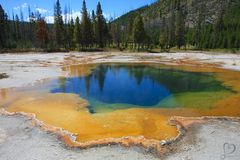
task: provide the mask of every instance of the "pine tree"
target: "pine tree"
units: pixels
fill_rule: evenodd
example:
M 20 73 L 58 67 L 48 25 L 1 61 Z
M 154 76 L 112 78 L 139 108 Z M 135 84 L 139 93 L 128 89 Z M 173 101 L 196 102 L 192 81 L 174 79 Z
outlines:
M 220 0 L 220 9 L 218 13 L 217 14 L 217 18 L 214 29 L 215 40 L 214 44 L 215 42 L 215 46 L 216 48 L 220 47 L 224 47 L 226 42 L 225 37 L 222 37 L 222 32 L 224 27 L 224 23 L 223 21 L 225 9 L 224 8 L 224 0 Z
M 54 8 L 54 39 L 56 44 L 56 48 L 57 46 L 58 48 L 63 46 L 64 36 L 63 38 L 64 28 L 63 24 L 62 13 L 61 8 L 59 0 L 57 0 Z
M 80 46 L 82 43 L 82 38 L 81 29 L 79 17 L 76 18 L 76 19 L 74 31 L 74 38 L 76 45 L 77 43 L 78 48 L 80 48 Z
M 92 37 L 93 35 L 93 40 L 92 41 L 94 45 L 96 42 L 96 35 L 97 33 L 96 28 L 97 24 L 96 17 L 94 10 L 92 10 L 91 20 L 92 22 L 91 21 L 92 27 L 92 35 L 93 33 Z
M 70 23 L 68 25 L 68 29 L 69 41 L 69 45 L 70 49 L 74 49 L 75 45 L 74 40 L 74 21 L 71 17 Z
M 20 30 L 20 21 L 18 15 L 15 15 L 15 38 L 18 44 L 20 40 L 21 39 Z
M 132 35 L 133 27 L 133 19 L 130 19 L 127 26 L 127 32 L 128 38 L 127 36 L 127 41 L 131 43 L 133 40 L 131 39 L 133 39 Z
M 141 16 L 139 14 L 135 19 L 133 25 L 133 33 L 131 34 L 133 34 L 132 38 L 133 36 L 133 40 L 135 44 L 135 47 L 137 43 L 138 45 L 138 51 L 141 43 L 142 44 L 143 43 L 146 36 L 145 37 L 145 32 L 143 20 Z
M 104 18 L 104 22 L 103 25 L 104 23 L 103 34 L 103 40 L 104 46 L 107 46 L 108 41 L 109 41 L 111 36 L 110 36 L 108 24 L 106 22 Z
M 25 29 L 24 16 L 22 9 L 20 9 L 20 30 L 21 44 L 22 48 L 26 48 L 26 33 Z
M 34 34 L 35 30 L 35 21 L 34 14 L 35 13 L 31 12 L 31 9 L 29 5 L 28 7 L 28 17 L 29 21 L 27 25 L 27 33 L 26 35 L 28 43 L 29 41 L 30 47 L 36 46 L 35 45 L 35 32 Z
M 176 21 L 175 36 L 176 34 L 176 43 L 179 50 L 181 47 L 182 46 L 185 44 L 185 22 L 184 15 L 183 11 L 184 13 L 182 6 L 181 8 L 180 0 L 178 0 L 177 5 Z
M 37 21 L 37 30 L 36 35 L 39 45 L 39 47 L 44 48 L 48 47 L 47 46 L 48 40 L 48 32 L 47 25 L 44 19 L 43 18 L 39 18 Z
M 91 46 L 93 39 L 93 32 L 92 28 L 91 21 L 88 14 L 85 0 L 83 0 L 82 16 L 81 22 L 82 32 L 82 46 L 85 47 L 89 47 L 90 44 Z
M 163 19 L 160 33 L 159 42 L 162 52 L 163 51 L 167 48 L 167 44 L 168 40 L 167 37 L 168 39 L 167 35 L 168 31 L 167 30 L 166 20 L 164 16 Z
M 118 25 L 114 23 L 111 23 L 111 31 L 110 31 L 112 38 L 113 45 L 116 45 L 117 48 L 120 48 L 121 37 L 120 33 L 121 34 L 120 30 Z
M 96 14 L 97 18 L 96 16 L 97 21 L 96 30 L 96 40 L 99 47 L 102 48 L 104 47 L 104 26 L 106 22 L 105 23 L 105 18 L 103 16 L 102 10 L 100 2 L 98 2 L 97 7 L 96 13 L 97 15 Z
M 175 15 L 175 3 L 176 2 L 172 1 L 170 3 L 170 15 L 168 19 L 168 26 L 169 30 L 168 35 L 169 39 L 168 37 L 168 45 L 170 49 L 172 47 L 175 46 L 175 18 L 176 20 Z
M 199 4 L 199 7 L 197 11 L 197 19 L 195 33 L 195 44 L 198 49 L 200 49 L 202 47 L 200 41 L 201 43 L 201 41 L 203 34 L 204 27 L 203 27 L 205 24 L 205 18 L 206 18 L 204 14 L 205 14 L 206 11 L 205 10 L 206 6 L 204 2 L 203 2 Z
M 4 10 L 0 4 L 0 48 L 2 48 L 6 47 L 6 43 L 7 39 L 6 41 L 7 31 L 7 16 Z

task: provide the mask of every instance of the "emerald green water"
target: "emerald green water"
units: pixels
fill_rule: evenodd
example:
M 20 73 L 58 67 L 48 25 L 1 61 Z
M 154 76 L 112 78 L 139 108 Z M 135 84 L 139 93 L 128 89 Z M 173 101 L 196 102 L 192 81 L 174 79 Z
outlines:
M 231 89 L 227 88 L 219 81 L 215 79 L 214 74 L 210 73 L 198 73 L 181 71 L 177 70 L 156 68 L 148 66 L 124 65 L 101 65 L 92 70 L 91 74 L 87 76 L 58 79 L 51 82 L 54 87 L 50 88 L 50 93 L 72 93 L 77 94 L 81 97 L 89 101 L 89 111 L 92 113 L 110 111 L 118 109 L 123 109 L 136 107 L 147 108 L 152 108 L 161 107 L 163 108 L 190 107 L 206 109 L 214 107 L 215 102 L 232 94 Z

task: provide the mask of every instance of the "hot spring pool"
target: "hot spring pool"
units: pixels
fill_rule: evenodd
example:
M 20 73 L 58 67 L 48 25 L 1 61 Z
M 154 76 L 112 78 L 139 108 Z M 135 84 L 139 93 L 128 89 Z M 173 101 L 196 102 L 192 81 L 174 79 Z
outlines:
M 51 93 L 71 93 L 76 94 L 89 101 L 89 111 L 92 113 L 120 109 L 137 107 L 138 108 L 155 108 L 159 107 L 166 108 L 189 107 L 191 99 L 195 101 L 196 107 L 202 107 L 206 108 L 211 106 L 214 101 L 232 93 L 231 89 L 226 87 L 219 81 L 215 78 L 213 73 L 203 73 L 189 72 L 177 70 L 156 68 L 148 66 L 126 65 L 100 65 L 95 68 L 92 71 L 89 75 L 76 77 L 62 78 L 52 81 L 53 86 L 50 90 Z M 209 103 L 206 106 L 200 105 L 202 103 Z
M 143 136 L 148 139 L 162 140 L 176 137 L 178 133 L 175 126 L 170 126 L 167 122 L 173 116 L 240 116 L 240 110 L 239 106 L 240 100 L 240 72 L 210 68 L 190 67 L 171 66 L 128 64 L 104 64 L 100 65 L 83 65 L 62 67 L 63 71 L 69 72 L 69 77 L 61 77 L 54 79 L 49 79 L 31 86 L 27 86 L 16 90 L 3 91 L 1 105 L 11 112 L 19 112 L 34 113 L 37 118 L 48 124 L 63 128 L 77 135 L 77 141 L 84 142 L 108 138 L 116 138 L 128 136 Z

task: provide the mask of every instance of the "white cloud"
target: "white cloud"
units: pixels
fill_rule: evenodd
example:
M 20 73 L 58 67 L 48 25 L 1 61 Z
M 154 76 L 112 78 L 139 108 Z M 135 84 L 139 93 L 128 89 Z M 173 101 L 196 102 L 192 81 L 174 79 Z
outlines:
M 46 9 L 37 7 L 36 10 L 37 11 L 41 14 L 44 14 L 48 12 Z
M 24 3 L 21 5 L 22 9 L 23 9 L 27 8 L 28 4 L 29 3 Z
M 68 17 L 71 19 L 71 18 L 75 20 L 78 16 L 81 20 L 81 15 L 82 15 L 80 11 L 76 11 L 78 12 L 72 12 L 72 14 L 63 15 L 64 19 L 66 15 Z
M 13 8 L 15 10 L 19 10 L 21 8 L 18 6 Z
M 103 13 L 103 15 L 108 22 L 111 18 L 115 19 L 119 17 L 117 16 L 113 13 Z
M 28 3 L 24 3 L 19 6 L 17 6 L 12 9 L 17 10 L 23 9 L 23 11 L 26 7 L 27 9 Z
M 54 23 L 54 16 L 46 16 L 45 19 L 47 23 Z
M 78 16 L 81 20 L 81 12 L 79 11 L 75 12 L 72 12 L 72 14 L 67 13 L 69 14 L 64 14 L 62 15 L 63 19 L 64 21 L 66 16 L 67 20 L 70 20 L 72 18 L 74 21 Z M 46 16 L 45 19 L 47 23 L 54 23 L 54 16 Z
M 75 21 L 78 16 L 81 21 L 81 15 L 82 15 L 80 11 L 76 11 L 72 10 L 72 13 L 69 14 L 69 13 L 65 15 L 64 13 L 62 16 L 64 21 L 66 16 L 68 21 L 69 20 L 71 19 L 71 18 Z M 54 16 L 46 16 L 45 19 L 47 23 L 54 23 Z M 103 16 L 108 20 L 110 20 L 111 17 L 113 17 L 112 14 L 104 13 L 103 12 Z
M 103 15 L 106 19 L 110 19 L 111 17 L 112 16 L 108 13 L 103 13 Z

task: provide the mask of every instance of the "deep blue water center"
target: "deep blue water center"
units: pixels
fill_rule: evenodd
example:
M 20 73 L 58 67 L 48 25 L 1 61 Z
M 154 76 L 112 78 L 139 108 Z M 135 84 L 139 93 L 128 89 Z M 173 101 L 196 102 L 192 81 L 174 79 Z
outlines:
M 219 81 L 215 80 L 211 74 L 196 73 L 190 72 L 186 72 L 175 70 L 165 69 L 161 69 L 148 66 L 124 65 L 100 65 L 94 69 L 91 74 L 87 76 L 77 77 L 63 78 L 56 80 L 57 86 L 51 89 L 51 93 L 72 93 L 77 94 L 81 97 L 89 101 L 90 105 L 97 108 L 97 105 L 105 105 L 124 104 L 143 107 L 147 107 L 155 106 L 165 99 L 170 97 L 174 94 L 185 92 L 214 91 L 219 91 L 225 89 Z

